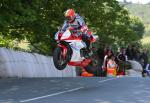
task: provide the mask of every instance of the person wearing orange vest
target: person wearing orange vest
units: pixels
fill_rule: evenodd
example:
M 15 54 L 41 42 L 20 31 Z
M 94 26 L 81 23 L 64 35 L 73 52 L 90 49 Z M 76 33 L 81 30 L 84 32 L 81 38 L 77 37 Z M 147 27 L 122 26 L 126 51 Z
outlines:
M 109 59 L 107 63 L 107 76 L 110 77 L 116 77 L 117 65 L 115 61 L 115 57 L 113 56 L 110 58 Z

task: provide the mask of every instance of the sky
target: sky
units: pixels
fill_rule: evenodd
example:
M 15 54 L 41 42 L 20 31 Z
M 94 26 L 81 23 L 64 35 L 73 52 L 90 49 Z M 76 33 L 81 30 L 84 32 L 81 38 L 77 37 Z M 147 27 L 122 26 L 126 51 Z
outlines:
M 125 0 L 128 2 L 132 1 L 132 3 L 138 3 L 145 4 L 150 2 L 150 0 Z M 116 0 L 119 1 L 124 1 L 122 0 Z

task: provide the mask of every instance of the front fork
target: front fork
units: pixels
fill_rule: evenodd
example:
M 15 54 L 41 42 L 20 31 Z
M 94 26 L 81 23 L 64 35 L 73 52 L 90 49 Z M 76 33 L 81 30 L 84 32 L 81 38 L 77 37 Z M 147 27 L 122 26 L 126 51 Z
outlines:
M 58 46 L 62 48 L 62 55 L 65 60 L 67 56 L 67 51 L 68 51 L 66 46 L 62 45 L 63 44 L 58 44 Z

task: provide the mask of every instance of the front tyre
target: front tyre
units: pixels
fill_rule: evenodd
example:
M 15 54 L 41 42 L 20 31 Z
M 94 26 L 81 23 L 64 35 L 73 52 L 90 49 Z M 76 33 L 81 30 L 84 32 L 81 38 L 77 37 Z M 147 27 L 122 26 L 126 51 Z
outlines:
M 63 53 L 63 49 L 60 47 L 56 47 L 58 48 L 55 48 L 53 55 L 53 61 L 55 66 L 58 70 L 62 70 L 66 68 L 64 67 L 66 67 L 68 62 L 67 58 L 64 58 L 62 54 Z

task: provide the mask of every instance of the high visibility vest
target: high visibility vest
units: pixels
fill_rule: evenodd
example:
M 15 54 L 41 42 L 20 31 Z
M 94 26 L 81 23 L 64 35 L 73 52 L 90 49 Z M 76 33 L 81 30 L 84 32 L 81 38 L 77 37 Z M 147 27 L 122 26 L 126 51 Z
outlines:
M 117 73 L 116 74 L 117 64 L 114 62 L 116 61 L 114 61 L 110 59 L 109 61 L 108 59 L 107 68 L 107 76 L 110 77 L 115 77 Z

